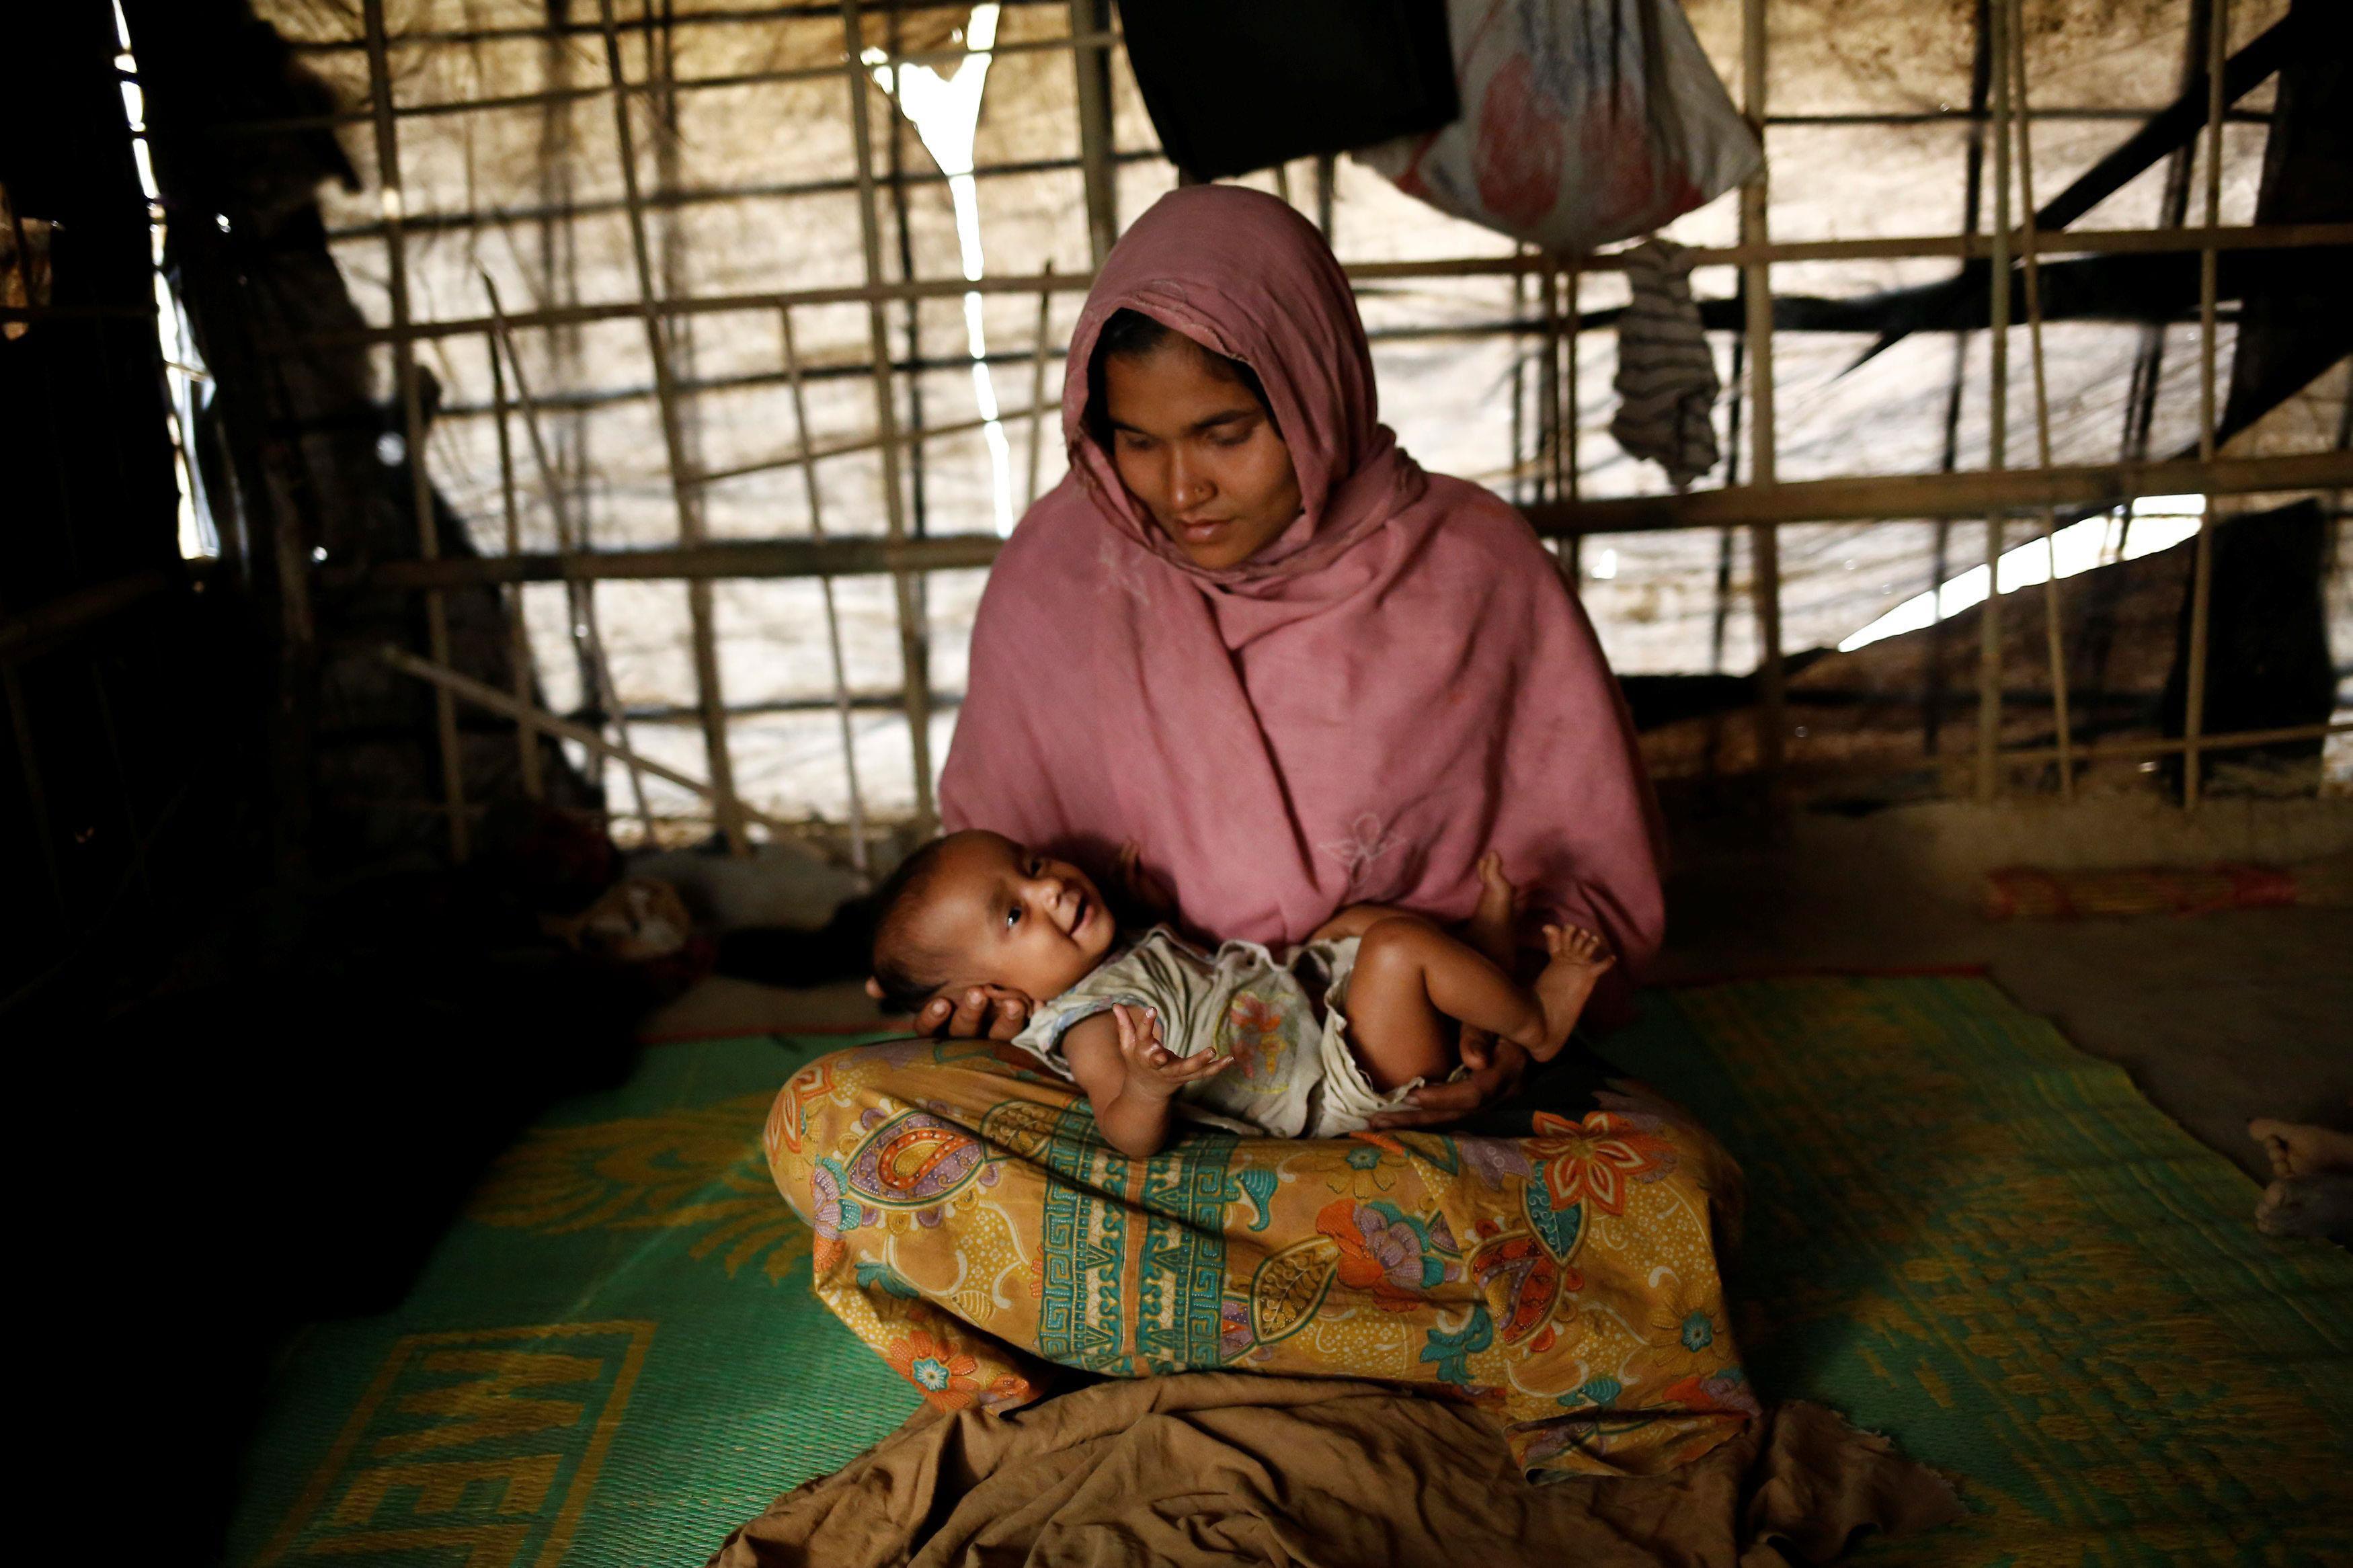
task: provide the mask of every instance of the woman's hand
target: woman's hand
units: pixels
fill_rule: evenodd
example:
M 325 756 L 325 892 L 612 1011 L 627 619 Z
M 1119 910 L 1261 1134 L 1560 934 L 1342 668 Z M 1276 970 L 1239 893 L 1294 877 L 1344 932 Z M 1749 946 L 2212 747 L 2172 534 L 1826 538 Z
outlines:
M 934 996 L 914 1020 L 915 1032 L 930 1037 L 971 1038 L 985 1037 L 997 1041 L 1010 1040 L 1025 1027 L 1035 1003 L 1025 994 L 1000 986 L 973 987 L 956 996 Z
M 1466 1118 L 1516 1093 L 1526 1072 L 1529 1059 L 1523 1047 L 1467 1026 L 1461 1031 L 1460 1050 L 1469 1074 L 1460 1079 L 1425 1086 L 1410 1092 L 1402 1107 L 1371 1117 L 1369 1126 L 1377 1130 L 1443 1125 Z

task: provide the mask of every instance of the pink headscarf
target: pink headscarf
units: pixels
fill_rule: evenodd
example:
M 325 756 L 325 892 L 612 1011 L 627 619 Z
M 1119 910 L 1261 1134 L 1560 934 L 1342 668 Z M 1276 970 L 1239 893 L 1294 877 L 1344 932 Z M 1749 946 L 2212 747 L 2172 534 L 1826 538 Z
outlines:
M 1493 847 L 1541 914 L 1599 931 L 1622 957 L 1596 1011 L 1616 1013 L 1663 929 L 1653 805 L 1622 701 L 1585 615 L 1523 518 L 1480 487 L 1421 471 L 1378 421 L 1372 361 L 1349 284 L 1322 237 L 1284 202 L 1247 189 L 1207 184 L 1171 192 L 1136 221 L 1108 258 L 1071 342 L 1061 411 L 1072 472 L 1027 514 L 993 568 L 972 640 L 969 687 L 941 784 L 948 827 L 986 826 L 1101 868 L 1127 837 L 1176 894 L 1186 924 L 1213 938 L 1295 942 L 1345 903 L 1383 901 L 1453 921 L 1477 903 L 1477 858 Z M 1130 495 L 1084 424 L 1089 366 L 1101 329 L 1120 308 L 1134 308 L 1257 373 L 1301 483 L 1301 517 L 1261 553 L 1223 572 L 1197 568 Z

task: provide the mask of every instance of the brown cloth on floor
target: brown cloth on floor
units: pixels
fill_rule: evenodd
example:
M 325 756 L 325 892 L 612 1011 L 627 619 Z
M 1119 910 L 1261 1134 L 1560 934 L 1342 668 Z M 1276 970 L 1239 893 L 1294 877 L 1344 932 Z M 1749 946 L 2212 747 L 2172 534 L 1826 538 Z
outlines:
M 1514 1464 L 1500 1430 L 1473 1409 L 1361 1382 L 1206 1373 L 1099 1384 L 1007 1415 L 926 1411 L 839 1471 L 796 1489 L 728 1538 L 712 1567 L 1111 1568 L 1253 1564 L 1331 1568 L 1434 1563 L 1780 1568 L 1791 1560 L 1831 1562 L 1864 1529 L 1897 1533 L 1953 1521 L 1966 1511 L 1942 1479 L 1820 1406 L 1784 1405 L 1701 1459 L 1662 1478 L 1572 1479 L 1533 1487 Z

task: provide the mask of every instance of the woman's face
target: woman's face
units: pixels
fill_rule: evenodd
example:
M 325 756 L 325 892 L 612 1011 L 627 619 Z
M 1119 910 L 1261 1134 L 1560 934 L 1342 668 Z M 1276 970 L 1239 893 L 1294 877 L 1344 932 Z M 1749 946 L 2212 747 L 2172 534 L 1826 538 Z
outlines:
M 1272 421 L 1247 387 L 1225 374 L 1205 351 L 1187 340 L 1174 337 L 1143 356 L 1113 355 L 1103 365 L 1114 465 L 1127 489 L 1194 563 L 1208 570 L 1230 567 L 1247 560 L 1277 538 L 1301 512 L 1302 496 L 1290 455 Z

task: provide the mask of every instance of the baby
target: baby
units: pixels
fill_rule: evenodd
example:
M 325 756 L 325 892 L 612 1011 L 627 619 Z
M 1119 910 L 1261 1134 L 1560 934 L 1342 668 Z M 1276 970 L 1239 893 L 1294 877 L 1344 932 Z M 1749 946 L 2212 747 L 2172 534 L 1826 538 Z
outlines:
M 1615 962 L 1595 936 L 1571 927 L 1545 927 L 1549 963 L 1528 988 L 1507 974 L 1514 894 L 1493 855 L 1481 863 L 1486 893 L 1469 928 L 1477 948 L 1422 918 L 1377 905 L 1350 906 L 1316 931 L 1306 944 L 1280 957 L 1257 942 L 1231 942 L 1205 953 L 1161 925 L 1124 944 L 1098 886 L 1080 869 L 982 830 L 936 839 L 908 858 L 880 892 L 870 989 L 896 1010 L 913 1013 L 942 991 L 997 985 L 1042 1000 L 1015 1044 L 1087 1093 L 1104 1139 L 1131 1157 L 1147 1157 L 1165 1145 L 1178 1102 L 1186 1115 L 1252 1136 L 1334 1138 L 1358 1130 L 1426 1080 L 1448 1077 L 1460 1066 L 1455 1023 L 1484 1028 L 1545 1061 L 1562 1049 L 1599 975 Z M 1123 853 L 1123 874 L 1133 874 L 1133 847 Z

